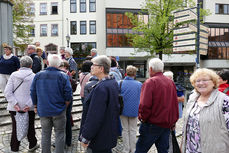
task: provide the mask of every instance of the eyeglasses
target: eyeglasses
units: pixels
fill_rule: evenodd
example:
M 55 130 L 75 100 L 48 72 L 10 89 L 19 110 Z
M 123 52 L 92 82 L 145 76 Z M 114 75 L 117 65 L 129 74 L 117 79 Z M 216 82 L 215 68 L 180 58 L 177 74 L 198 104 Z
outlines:
M 98 64 L 94 64 L 91 66 L 102 66 L 104 65 Z
M 205 79 L 201 80 L 196 80 L 195 84 L 196 83 L 201 83 L 199 82 L 208 83 L 206 82 L 211 81 L 211 79 Z

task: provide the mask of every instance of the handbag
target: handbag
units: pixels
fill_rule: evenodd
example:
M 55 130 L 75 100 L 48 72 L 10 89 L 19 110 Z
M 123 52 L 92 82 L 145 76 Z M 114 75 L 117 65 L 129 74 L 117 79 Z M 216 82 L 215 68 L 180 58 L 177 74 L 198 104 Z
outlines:
M 181 153 L 178 142 L 177 141 L 175 134 L 175 131 L 173 130 L 170 131 L 169 146 L 169 153 Z
M 17 140 L 20 141 L 27 136 L 29 125 L 29 116 L 28 112 L 16 112 L 15 121 L 16 119 L 16 126 Z

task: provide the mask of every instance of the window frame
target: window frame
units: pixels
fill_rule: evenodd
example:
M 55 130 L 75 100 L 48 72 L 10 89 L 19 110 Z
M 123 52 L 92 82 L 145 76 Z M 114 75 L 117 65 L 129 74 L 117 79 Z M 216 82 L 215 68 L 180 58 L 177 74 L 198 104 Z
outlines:
M 87 33 L 87 21 L 80 21 L 80 35 L 86 35 Z M 82 26 L 84 26 L 85 25 L 85 33 L 82 32 Z M 85 24 L 83 24 L 84 22 Z
M 47 24 L 40 24 L 40 36 L 43 37 L 49 35 L 47 34 L 48 32 L 48 28 Z M 46 34 L 42 34 L 42 26 L 46 26 Z
M 51 10 L 50 14 L 53 15 L 58 15 L 58 2 L 51 2 Z M 57 12 L 55 13 L 53 13 L 53 4 L 55 4 L 56 4 L 57 10 Z M 55 5 L 54 5 L 54 6 L 55 6 Z
M 77 21 L 70 21 L 70 34 L 73 35 L 77 35 Z M 72 23 L 75 23 L 75 29 L 76 27 L 75 33 L 72 29 L 73 25 Z
M 30 4 L 29 8 L 30 7 L 30 13 L 28 13 L 32 16 L 35 16 L 35 12 L 36 12 L 35 7 L 35 3 L 30 3 Z M 35 10 L 34 11 L 34 12 L 31 12 L 31 10 Z M 32 6 L 33 4 L 33 7 L 31 7 Z M 33 8 L 34 9 L 32 9 L 32 8 Z
M 89 12 L 96 12 L 96 0 L 89 0 Z M 91 6 L 94 5 L 95 10 L 91 10 Z M 93 1 L 93 2 L 92 3 L 92 1 Z
M 86 0 L 80 0 L 80 13 L 85 13 L 87 9 L 86 4 Z M 82 11 L 82 6 L 85 6 L 85 10 Z
M 51 36 L 58 36 L 59 32 L 58 29 L 58 24 L 51 24 Z M 57 26 L 57 34 L 53 33 L 53 27 L 56 26 Z
M 47 3 L 40 3 L 40 15 L 47 15 Z M 42 10 L 42 5 L 45 5 L 46 7 L 46 12 L 41 12 Z
M 30 29 L 29 34 L 30 37 L 35 37 L 36 34 L 35 33 L 35 24 L 31 25 L 30 26 L 30 27 L 34 27 Z M 32 29 L 34 32 L 32 33 L 31 34 Z
M 70 13 L 76 13 L 77 11 L 77 0 L 70 0 Z M 75 11 L 72 11 L 72 7 L 74 4 L 75 8 Z M 73 3 L 73 1 L 74 1 L 74 2 Z
M 89 30 L 90 32 L 88 33 L 92 34 L 97 34 L 96 33 L 96 20 L 90 20 L 89 23 Z M 92 32 L 92 26 L 94 26 L 95 30 L 95 32 L 93 33 Z M 91 23 L 94 22 L 94 24 Z

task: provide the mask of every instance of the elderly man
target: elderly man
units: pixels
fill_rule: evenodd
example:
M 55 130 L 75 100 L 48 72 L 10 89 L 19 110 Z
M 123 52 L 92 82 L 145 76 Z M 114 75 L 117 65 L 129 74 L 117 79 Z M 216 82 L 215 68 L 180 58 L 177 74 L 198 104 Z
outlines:
M 35 73 L 39 72 L 42 68 L 42 65 L 40 60 L 38 56 L 37 55 L 36 50 L 36 46 L 32 45 L 28 45 L 27 49 L 27 53 L 32 59 L 33 60 L 32 71 Z
M 176 91 L 176 87 L 172 80 L 163 75 L 164 64 L 161 60 L 157 58 L 152 58 L 149 63 L 149 70 L 150 78 L 146 80 L 142 87 L 141 92 L 140 100 L 139 113 L 138 117 L 141 122 L 139 131 L 140 135 L 138 141 L 136 145 L 136 153 L 147 153 L 151 146 L 155 143 L 157 149 L 159 153 L 168 153 L 170 128 L 173 128 L 179 116 L 178 111 L 178 104 Z
M 62 61 L 60 56 L 55 54 L 50 54 L 48 57 L 48 68 L 36 74 L 34 78 L 33 82 L 31 86 L 31 95 L 32 99 L 35 109 L 40 117 L 41 124 L 42 130 L 42 142 L 41 140 L 42 148 L 42 152 L 47 153 L 51 153 L 51 137 L 52 127 L 54 127 L 55 137 L 56 153 L 64 153 L 65 139 L 66 113 L 66 109 L 72 97 L 72 91 L 70 83 L 69 78 L 64 72 L 58 69 Z
M 92 48 L 90 52 L 92 58 L 93 58 L 97 56 L 97 50 L 94 48 Z
M 77 64 L 72 56 L 73 55 L 73 51 L 72 48 L 67 47 L 66 49 L 65 47 L 65 59 L 69 62 L 70 68 L 69 66 L 69 70 L 74 79 L 78 79 L 78 71 Z
M 92 59 L 93 64 L 91 68 L 91 74 L 96 76 L 100 80 L 97 84 L 93 86 L 93 88 L 91 92 L 85 100 L 85 101 L 81 125 L 81 131 L 79 139 L 84 147 L 88 147 L 87 149 L 88 153 L 112 153 L 111 149 L 116 146 L 117 142 L 118 133 L 119 103 L 118 97 L 119 89 L 118 85 L 114 78 L 109 76 L 109 72 L 111 64 L 110 60 L 107 56 L 103 55 L 102 56 L 98 56 Z

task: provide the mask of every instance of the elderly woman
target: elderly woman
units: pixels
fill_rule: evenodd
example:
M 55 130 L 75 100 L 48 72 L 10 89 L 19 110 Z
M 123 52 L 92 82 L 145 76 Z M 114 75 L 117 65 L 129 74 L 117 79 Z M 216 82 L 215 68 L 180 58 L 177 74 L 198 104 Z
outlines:
M 88 152 L 99 153 L 112 153 L 111 149 L 116 146 L 117 142 L 118 132 L 119 105 L 118 93 L 119 93 L 118 85 L 114 78 L 108 75 L 110 70 L 111 62 L 109 58 L 104 55 L 100 55 L 102 56 L 97 56 L 92 59 L 93 64 L 91 68 L 91 74 L 96 76 L 100 81 L 95 85 L 94 85 L 92 90 L 88 97 L 84 100 L 85 105 L 82 118 L 80 135 L 79 139 L 84 147 L 88 147 Z
M 140 96 L 142 83 L 136 80 L 135 80 L 137 69 L 137 68 L 131 65 L 130 65 L 126 67 L 126 72 L 127 76 L 123 79 L 125 80 L 119 82 L 120 92 L 121 90 L 121 95 L 123 96 L 124 106 L 122 114 L 120 117 L 122 125 L 123 131 L 122 129 L 123 143 L 123 153 L 133 153 L 135 152 L 136 140 L 137 124 L 138 118 L 137 120 L 138 113 L 138 109 L 140 101 Z
M 4 45 L 4 50 L 5 54 L 0 57 L 0 88 L 3 93 L 4 91 L 4 90 L 10 75 L 15 71 L 17 71 L 20 67 L 20 63 L 18 57 L 14 56 L 12 53 L 12 47 L 7 45 L 5 47 Z
M 71 74 L 74 79 L 78 79 L 78 71 L 77 64 L 72 56 L 73 55 L 73 51 L 72 48 L 67 47 L 66 49 L 65 47 L 65 59 L 69 62 L 70 68 L 69 66 L 69 70 Z
M 229 151 L 229 97 L 225 94 L 217 90 L 218 82 L 218 78 L 217 74 L 213 71 L 209 69 L 203 68 L 204 69 L 199 69 L 194 72 L 190 78 L 190 82 L 195 89 L 194 93 L 190 95 L 187 105 L 184 122 L 183 140 L 182 151 L 184 153 L 228 153 Z
M 37 144 L 37 140 L 35 136 L 35 132 L 34 123 L 35 117 L 34 108 L 30 95 L 30 87 L 32 83 L 33 79 L 35 75 L 32 71 L 32 66 L 33 62 L 31 58 L 28 56 L 24 56 L 20 59 L 20 63 L 21 67 L 19 71 L 13 72 L 9 78 L 8 82 L 6 86 L 4 94 L 8 102 L 7 110 L 9 110 L 11 116 L 12 122 L 12 133 L 10 147 L 11 145 L 11 150 L 15 152 L 19 151 L 20 141 L 17 140 L 17 136 L 15 116 L 17 111 L 24 112 L 28 112 L 29 116 L 29 125 L 27 137 L 29 142 L 29 151 L 33 151 L 39 147 Z

